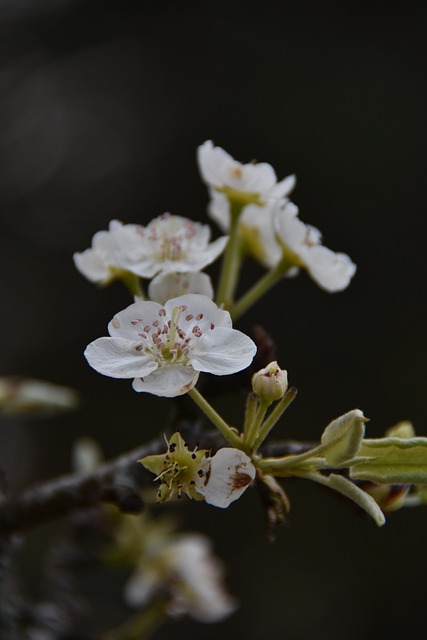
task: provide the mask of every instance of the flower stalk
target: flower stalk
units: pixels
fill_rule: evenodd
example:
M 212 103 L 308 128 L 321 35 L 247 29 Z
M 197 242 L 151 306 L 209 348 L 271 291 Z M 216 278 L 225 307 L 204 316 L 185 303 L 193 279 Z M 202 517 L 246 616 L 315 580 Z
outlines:
M 244 203 L 234 201 L 230 199 L 230 224 L 229 237 L 222 264 L 217 293 L 217 302 L 218 306 L 222 305 L 226 308 L 230 307 L 232 303 L 237 285 L 242 256 L 242 249 L 239 236 L 238 229 L 239 218 L 244 207 Z
M 227 424 L 224 420 L 207 401 L 196 388 L 193 388 L 188 391 L 188 394 L 210 420 L 218 429 L 226 440 L 234 447 L 243 450 L 243 444 L 237 432 Z
M 235 320 L 241 316 L 250 308 L 276 284 L 294 265 L 284 256 L 276 266 L 268 272 L 233 305 L 230 310 L 231 317 Z

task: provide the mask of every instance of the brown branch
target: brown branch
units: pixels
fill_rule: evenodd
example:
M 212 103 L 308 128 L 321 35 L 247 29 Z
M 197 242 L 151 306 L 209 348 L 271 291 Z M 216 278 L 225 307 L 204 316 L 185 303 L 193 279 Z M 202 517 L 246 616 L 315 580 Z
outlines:
M 142 466 L 137 463 L 138 459 L 148 455 L 159 453 L 165 450 L 165 440 L 161 437 L 101 465 L 92 474 L 70 474 L 57 477 L 30 487 L 18 495 L 5 498 L 0 501 L 0 535 L 6 535 L 29 528 L 39 523 L 62 516 L 75 508 L 89 506 L 102 502 L 113 503 L 124 513 L 140 513 L 143 509 L 143 503 L 139 490 L 147 481 L 148 477 Z M 274 456 L 293 455 L 305 451 L 313 447 L 313 443 L 305 443 L 294 441 L 267 444 L 262 451 L 264 455 Z M 214 448 L 223 442 L 217 431 L 204 433 L 204 439 Z

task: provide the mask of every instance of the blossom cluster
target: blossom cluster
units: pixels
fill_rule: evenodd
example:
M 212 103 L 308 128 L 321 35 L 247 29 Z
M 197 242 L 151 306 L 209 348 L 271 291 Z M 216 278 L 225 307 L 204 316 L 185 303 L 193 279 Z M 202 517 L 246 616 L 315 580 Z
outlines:
M 289 384 L 287 372 L 275 361 L 269 362 L 250 337 L 232 326 L 234 322 L 276 284 L 305 270 L 319 287 L 330 293 L 346 290 L 357 269 L 349 255 L 324 247 L 320 230 L 301 221 L 298 208 L 289 198 L 297 180 L 293 174 L 279 181 L 273 168 L 267 163 L 242 164 L 208 140 L 197 151 L 198 166 L 211 198 L 206 212 L 225 234 L 212 241 L 209 226 L 167 212 L 144 226 L 111 221 L 108 230 L 95 233 L 91 248 L 74 255 L 75 266 L 89 280 L 100 285 L 121 279 L 133 295 L 133 303 L 116 313 L 108 325 L 108 336 L 97 338 L 84 350 L 87 361 L 98 373 L 118 379 L 131 379 L 133 390 L 167 398 L 188 395 L 217 429 L 227 446 L 217 439 L 212 450 L 198 447 L 189 428 L 188 443 L 178 430 L 166 439 L 166 450 L 142 457 L 139 461 L 154 477 L 154 483 L 143 499 L 160 503 L 185 497 L 224 509 L 236 501 L 255 483 L 259 489 L 270 533 L 277 525 L 286 522 L 290 501 L 280 481 L 292 477 L 313 481 L 340 494 L 366 512 L 379 527 L 385 523 L 385 513 L 409 504 L 427 503 L 427 438 L 416 437 L 410 424 L 402 422 L 378 439 L 365 438 L 366 416 L 356 408 L 332 420 L 323 431 L 318 446 L 306 445 L 302 451 L 267 457 L 262 445 L 296 396 L 297 390 Z M 147 608 L 156 597 L 162 599 L 168 616 L 186 614 L 205 622 L 219 621 L 234 611 L 235 603 L 222 588 L 220 568 L 210 552 L 210 544 L 203 536 L 164 536 L 155 531 L 155 543 L 151 545 L 150 524 L 144 523 L 144 535 L 137 529 L 136 543 L 128 522 L 120 529 L 119 547 L 138 551 L 133 559 L 134 569 L 125 587 L 125 598 L 129 606 Z M 203 374 L 222 376 L 235 374 L 252 366 L 256 354 L 260 369 L 251 372 L 252 388 L 248 393 L 242 424 L 235 428 L 226 422 L 195 387 Z M 243 263 L 248 257 L 257 260 L 267 271 L 238 298 Z M 222 256 L 220 275 L 215 287 L 205 269 Z

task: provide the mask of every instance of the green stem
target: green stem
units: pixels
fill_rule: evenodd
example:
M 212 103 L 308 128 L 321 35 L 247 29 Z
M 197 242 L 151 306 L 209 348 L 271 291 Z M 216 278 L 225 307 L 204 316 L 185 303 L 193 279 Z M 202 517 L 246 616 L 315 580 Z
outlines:
M 139 276 L 135 274 L 128 271 L 123 271 L 121 278 L 123 282 L 128 289 L 132 296 L 136 296 L 145 301 L 145 295 L 141 283 Z
M 244 429 L 245 441 L 247 440 L 247 435 L 251 432 L 253 423 L 255 419 L 258 403 L 258 396 L 252 392 L 248 394 L 246 405 Z
M 229 237 L 222 265 L 219 281 L 216 301 L 218 306 L 223 304 L 226 309 L 231 306 L 237 284 L 240 266 L 241 265 L 242 253 L 238 229 L 239 218 L 245 204 L 237 202 L 229 201 L 230 207 L 230 224 Z
M 236 448 L 242 449 L 242 442 L 236 431 L 232 429 L 198 391 L 193 387 L 188 393 L 193 400 L 219 430 L 226 440 Z
M 245 439 L 245 443 L 250 451 L 254 447 L 254 443 L 260 430 L 260 426 L 271 403 L 271 402 L 264 399 L 259 399 L 259 404 L 253 421 L 248 430 Z
M 319 457 L 324 447 L 320 445 L 319 446 L 301 454 L 288 456 L 281 458 L 264 458 L 258 461 L 257 466 L 259 468 L 265 473 L 269 475 L 276 475 L 283 471 L 287 471 L 289 476 L 296 475 L 301 475 L 301 470 L 297 471 L 294 467 L 298 467 L 309 459 L 317 468 L 322 468 L 325 466 L 324 459 Z M 296 472 L 291 471 L 293 467 Z
M 261 426 L 258 434 L 253 444 L 255 452 L 256 451 L 269 434 L 284 412 L 294 400 L 297 394 L 297 389 L 294 387 L 290 387 L 271 413 Z
M 273 269 L 268 272 L 231 307 L 230 312 L 231 317 L 235 320 L 242 315 L 252 306 L 271 288 L 281 279 L 288 270 L 294 266 L 287 258 L 283 257 L 279 263 Z

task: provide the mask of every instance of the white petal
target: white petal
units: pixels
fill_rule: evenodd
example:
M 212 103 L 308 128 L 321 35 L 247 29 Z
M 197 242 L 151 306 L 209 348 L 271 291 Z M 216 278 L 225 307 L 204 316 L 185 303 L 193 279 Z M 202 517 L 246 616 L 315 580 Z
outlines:
M 175 364 L 176 365 L 167 365 L 160 367 L 148 376 L 135 378 L 133 385 L 134 390 L 138 392 L 147 392 L 162 397 L 175 397 L 187 393 L 197 382 L 199 375 L 192 367 Z
M 109 268 L 105 263 L 100 255 L 91 249 L 88 249 L 80 253 L 75 253 L 73 257 L 76 268 L 91 282 L 100 283 L 107 280 L 110 274 Z
M 306 257 L 306 267 L 312 277 L 321 287 L 330 292 L 336 292 L 345 289 L 349 284 L 351 279 L 356 271 L 356 266 L 346 254 L 340 253 L 336 253 L 323 246 L 316 246 L 311 248 Z
M 141 325 L 151 325 L 154 321 L 159 320 L 159 312 L 162 308 L 159 303 L 148 301 L 139 301 L 130 305 L 125 309 L 117 313 L 108 325 L 108 330 L 111 336 L 124 338 L 136 342 L 142 340 L 138 334 L 141 330 Z M 138 320 L 142 321 L 137 325 L 134 323 Z
M 116 338 L 102 337 L 89 344 L 84 353 L 85 356 L 89 363 L 95 370 L 104 375 L 116 378 L 131 378 L 148 375 L 159 366 L 151 357 L 142 354 L 135 350 L 135 343 L 123 338 Z
M 126 583 L 124 589 L 124 600 L 130 607 L 139 608 L 145 605 L 155 593 L 161 584 L 162 576 L 158 569 L 143 566 L 142 569 L 138 569 L 134 571 Z
M 232 328 L 232 321 L 229 312 L 221 309 L 207 296 L 198 294 L 188 294 L 168 300 L 165 304 L 165 308 L 169 317 L 172 313 L 173 309 L 180 306 L 185 308 L 185 313 L 180 317 L 179 325 L 185 329 L 192 324 L 194 325 L 194 321 L 188 322 L 184 318 L 191 315 L 195 318 L 199 318 L 197 322 L 203 332 L 210 328 L 211 322 L 216 327 Z
M 238 499 L 247 488 L 255 476 L 255 468 L 250 459 L 245 453 L 237 449 L 229 448 L 222 448 L 213 457 L 211 461 L 211 466 L 209 479 L 205 487 L 204 492 L 205 501 L 209 504 L 222 508 L 228 507 L 230 503 Z
M 294 189 L 296 182 L 296 175 L 290 175 L 285 178 L 281 181 L 276 184 L 269 192 L 270 197 L 281 198 L 289 195 L 290 192 Z
M 202 336 L 194 347 L 190 357 L 189 362 L 195 370 L 211 373 L 215 375 L 226 375 L 238 372 L 248 367 L 252 361 L 257 349 L 255 343 L 247 336 L 241 332 L 236 330 L 219 327 Z
M 213 186 L 221 186 L 224 184 L 223 179 L 225 173 L 234 162 L 232 157 L 220 147 L 214 147 L 213 142 L 209 140 L 198 147 L 197 152 L 197 158 L 200 172 L 204 181 Z
M 208 296 L 212 299 L 214 294 L 213 288 L 210 277 L 206 274 L 201 272 L 189 272 L 187 273 L 163 273 L 156 276 L 149 285 L 148 290 L 148 294 L 150 298 L 160 304 L 165 304 L 167 300 L 189 293 L 195 293 Z
M 240 231 L 248 251 L 262 264 L 268 268 L 274 268 L 282 256 L 282 249 L 276 239 L 273 216 L 274 214 L 274 207 L 270 202 L 263 206 L 252 204 L 245 207 L 240 219 Z

